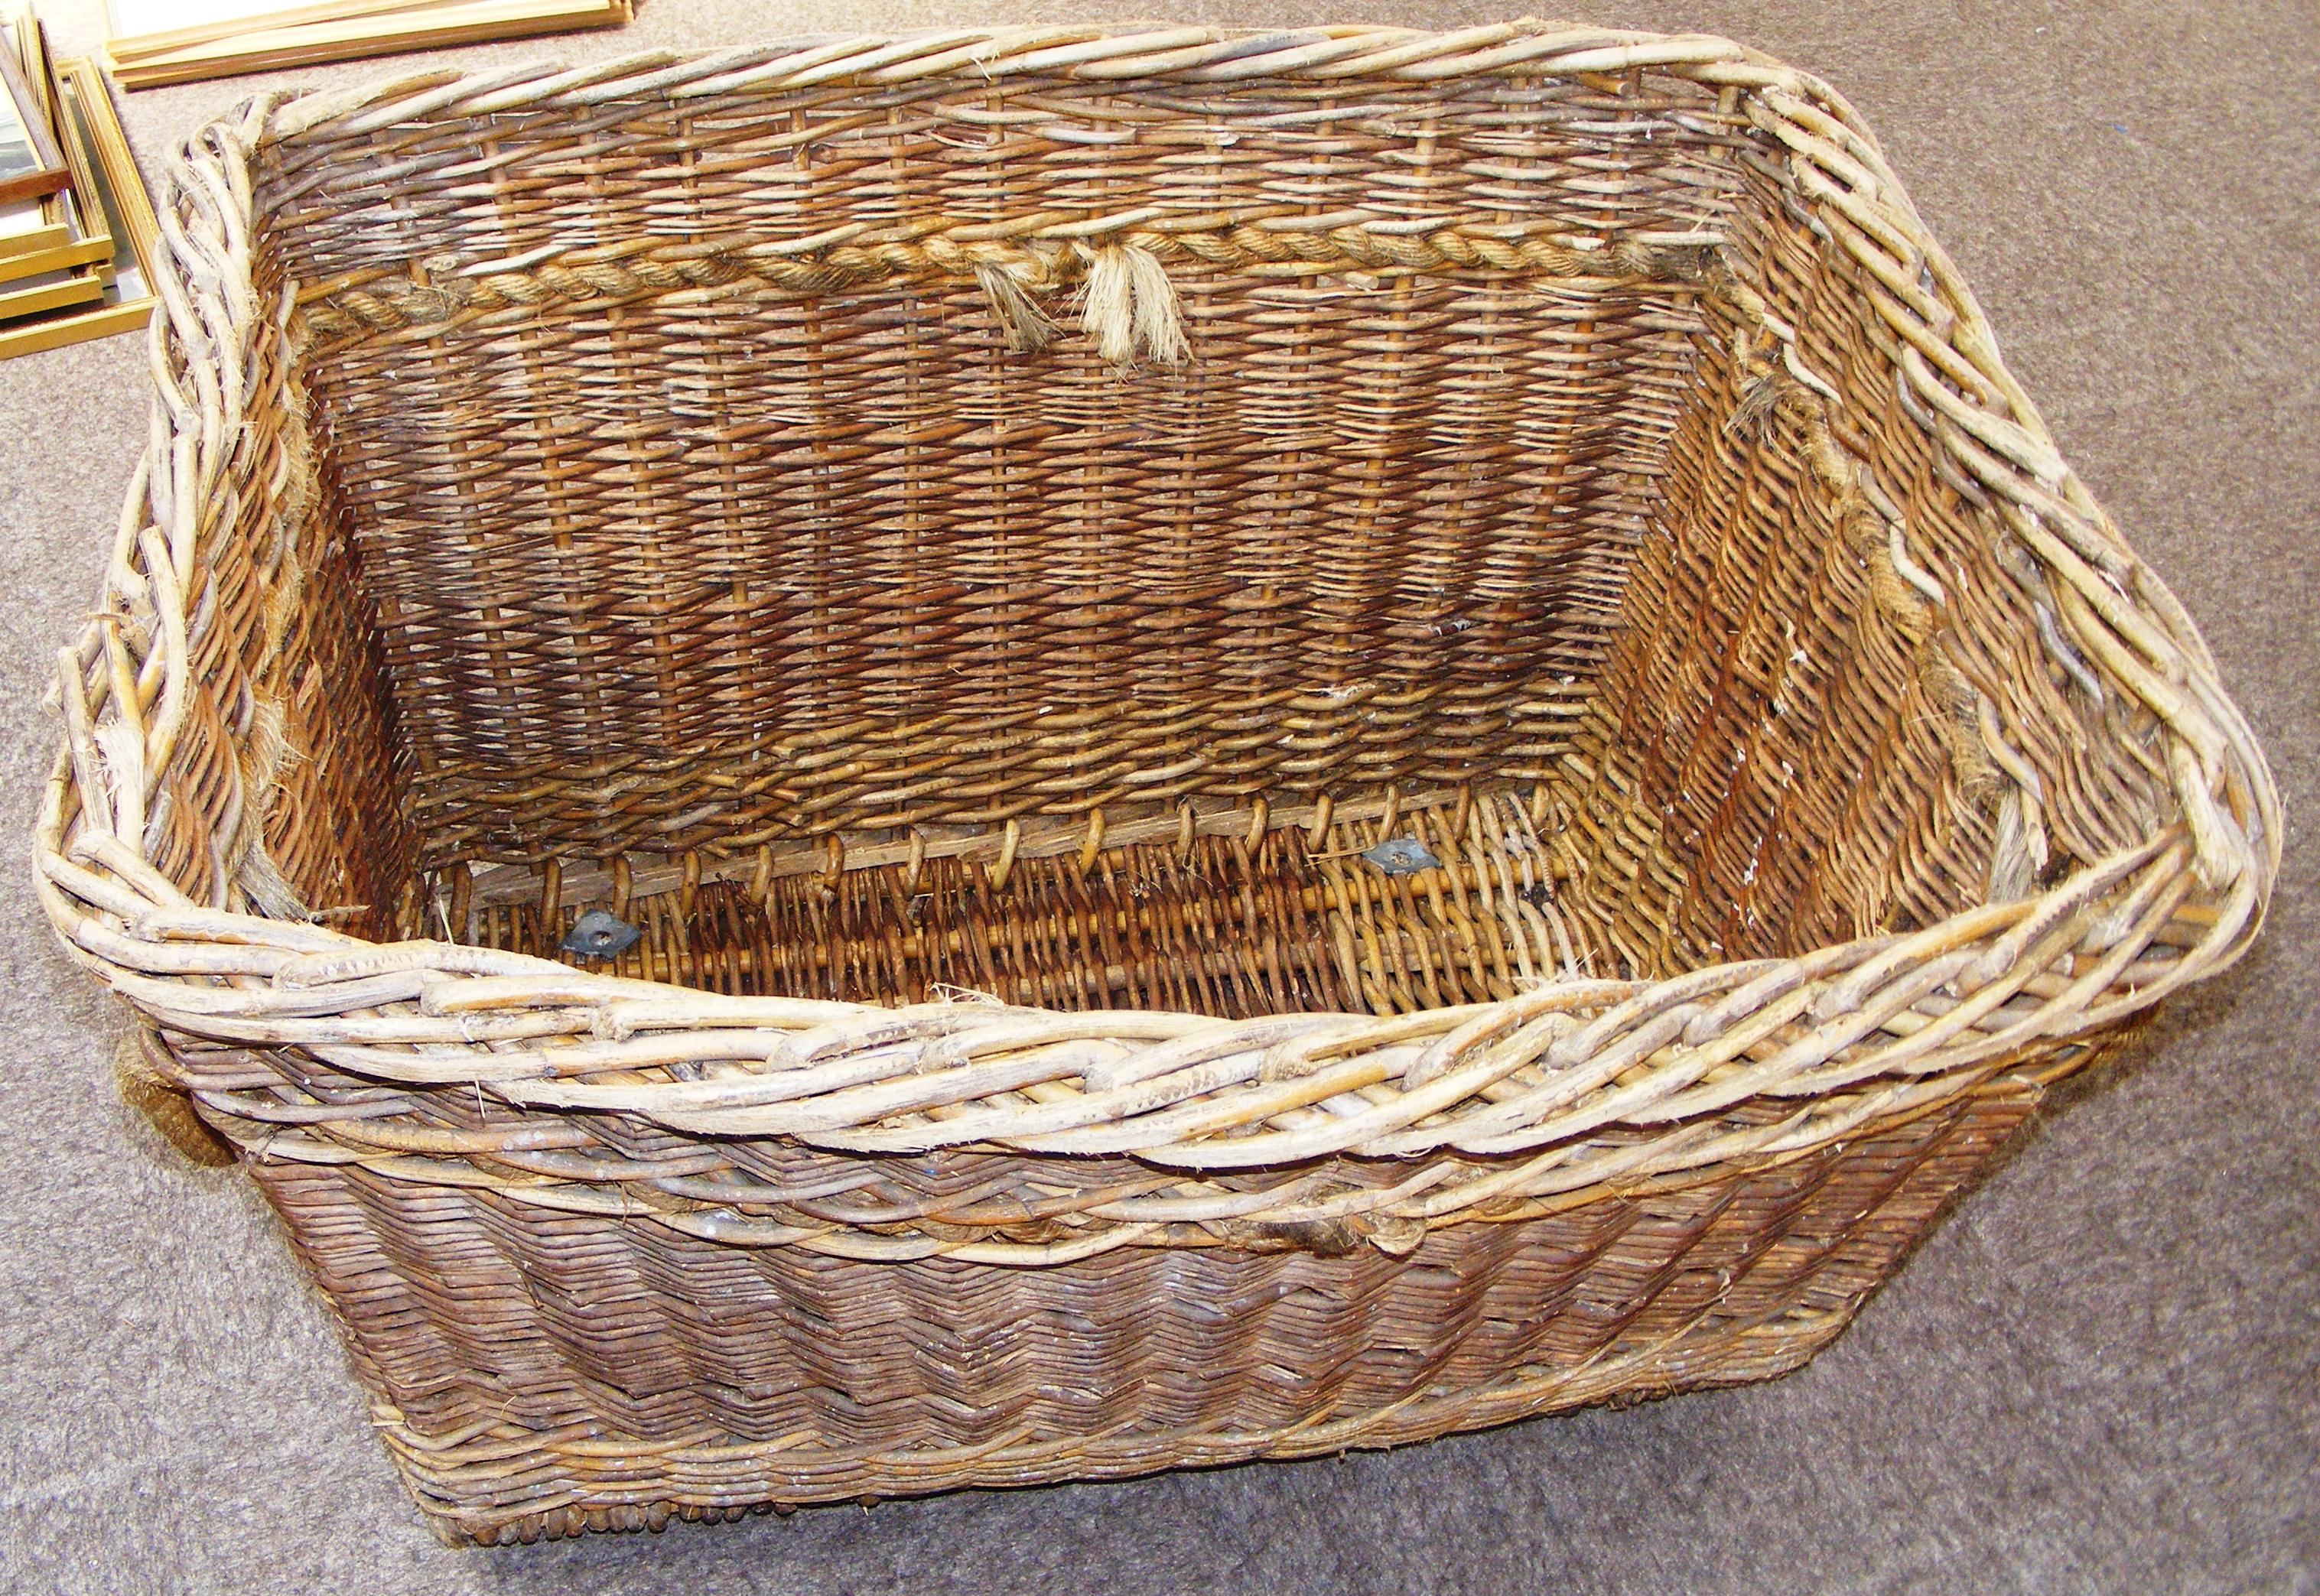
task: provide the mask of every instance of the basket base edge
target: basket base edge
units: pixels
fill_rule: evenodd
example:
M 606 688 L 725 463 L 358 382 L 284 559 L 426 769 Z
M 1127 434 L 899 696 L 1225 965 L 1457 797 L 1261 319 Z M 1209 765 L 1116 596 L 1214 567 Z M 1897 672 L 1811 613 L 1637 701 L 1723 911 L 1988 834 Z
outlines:
M 727 1455 L 698 1467 L 698 1484 L 671 1492 L 664 1477 L 649 1490 L 623 1492 L 609 1478 L 604 1489 L 553 1505 L 477 1506 L 478 1465 L 444 1467 L 431 1447 L 389 1406 L 375 1411 L 374 1421 L 437 1537 L 458 1546 L 509 1546 L 599 1533 L 659 1532 L 674 1521 L 725 1521 L 809 1507 L 944 1494 L 961 1491 L 1119 1481 L 1180 1469 L 1206 1469 L 1395 1447 L 1590 1407 L 1633 1405 L 1687 1393 L 1761 1383 L 1796 1372 L 1843 1333 L 1872 1291 L 1837 1309 L 1793 1310 L 1754 1324 L 1724 1321 L 1655 1345 L 1566 1368 L 1519 1370 L 1484 1386 L 1431 1393 L 1325 1423 L 1264 1432 L 1076 1437 L 1050 1441 L 867 1455 L 767 1446 L 719 1450 Z M 588 1447 L 597 1468 L 611 1476 L 600 1439 Z

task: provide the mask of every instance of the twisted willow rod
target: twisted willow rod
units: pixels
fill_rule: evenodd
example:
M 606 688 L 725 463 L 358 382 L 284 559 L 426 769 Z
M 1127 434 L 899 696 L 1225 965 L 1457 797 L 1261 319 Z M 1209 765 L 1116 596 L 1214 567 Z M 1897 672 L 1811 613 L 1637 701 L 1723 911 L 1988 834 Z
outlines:
M 378 275 L 367 284 L 322 285 L 301 296 L 301 309 L 315 336 L 325 342 L 371 331 L 408 328 L 438 330 L 489 311 L 580 301 L 612 305 L 690 288 L 762 286 L 795 293 L 825 293 L 893 276 L 945 275 L 987 282 L 994 270 L 1028 293 L 1055 293 L 1083 279 L 1101 257 L 1096 248 L 977 237 L 965 239 L 938 235 L 865 242 L 818 240 L 811 247 L 742 241 L 714 248 L 643 241 L 579 250 L 512 272 L 451 261 L 430 262 L 454 274 L 423 285 Z M 1156 232 L 1133 229 L 1101 235 L 1075 223 L 1074 236 L 1103 238 L 1102 251 L 1134 250 L 1162 263 L 1183 261 L 1223 267 L 1285 266 L 1310 275 L 1357 271 L 1478 270 L 1570 280 L 1573 287 L 1695 281 L 1703 274 L 1706 243 L 1654 244 L 1630 239 L 1605 249 L 1578 249 L 1551 239 L 1472 236 L 1449 226 L 1431 234 L 1381 233 L 1353 225 L 1319 232 L 1252 225 L 1206 232 Z

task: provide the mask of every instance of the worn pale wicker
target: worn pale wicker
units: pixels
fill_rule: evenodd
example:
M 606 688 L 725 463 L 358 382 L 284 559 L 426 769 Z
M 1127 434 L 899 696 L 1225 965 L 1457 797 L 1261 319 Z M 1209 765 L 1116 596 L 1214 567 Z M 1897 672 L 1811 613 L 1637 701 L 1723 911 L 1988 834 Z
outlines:
M 1792 1369 L 1828 1340 L 2058 1078 L 2253 935 L 2279 862 L 2274 790 L 2192 625 L 2065 467 L 1953 270 L 1841 98 L 1730 42 L 1523 23 L 1460 33 L 1043 30 L 840 40 L 264 101 L 203 132 L 173 178 L 154 428 L 95 621 L 60 659 L 65 740 L 40 828 L 41 887 L 66 944 L 141 1016 L 130 1078 L 240 1150 L 337 1313 L 385 1440 L 426 1509 L 454 1533 L 503 1541 L 786 1504 L 1341 1450 Z M 615 960 L 558 952 L 585 909 L 641 930 Z

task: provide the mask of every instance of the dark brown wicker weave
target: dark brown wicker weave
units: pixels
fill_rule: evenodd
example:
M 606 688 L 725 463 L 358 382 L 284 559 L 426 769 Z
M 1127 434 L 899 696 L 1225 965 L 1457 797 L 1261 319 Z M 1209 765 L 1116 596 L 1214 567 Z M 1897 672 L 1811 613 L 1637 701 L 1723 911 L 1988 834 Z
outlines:
M 2274 789 L 2191 624 L 2073 478 L 1869 137 L 1826 86 L 1728 43 L 1525 23 L 1459 33 L 1038 30 L 826 41 L 262 102 L 200 135 L 173 181 L 155 425 L 96 621 L 60 659 L 65 741 L 41 828 L 41 885 L 61 936 L 143 1019 L 129 1073 L 239 1149 L 338 1314 L 386 1442 L 440 1523 L 499 1541 L 802 1502 L 1376 1447 L 1571 1405 L 1778 1375 L 1825 1345 L 2058 1078 L 2252 936 L 2279 861 Z M 566 939 L 625 922 L 642 938 L 609 960 L 560 952 Z

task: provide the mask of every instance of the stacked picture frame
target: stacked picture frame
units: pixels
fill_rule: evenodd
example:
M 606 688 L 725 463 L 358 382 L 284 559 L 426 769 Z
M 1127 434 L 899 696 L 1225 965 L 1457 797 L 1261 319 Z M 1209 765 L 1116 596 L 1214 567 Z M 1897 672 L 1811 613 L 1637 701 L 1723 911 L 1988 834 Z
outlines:
M 151 203 L 120 122 L 104 73 L 89 59 L 54 60 L 39 18 L 26 8 L 0 18 L 0 359 L 144 328 L 150 320 L 159 230 Z
M 620 26 L 633 19 L 633 0 L 108 0 L 105 61 L 116 83 L 128 90 L 412 50 L 440 49 L 537 34 Z

